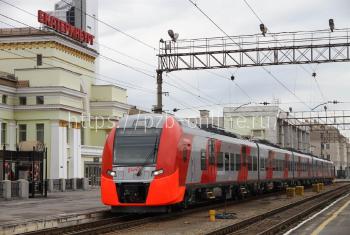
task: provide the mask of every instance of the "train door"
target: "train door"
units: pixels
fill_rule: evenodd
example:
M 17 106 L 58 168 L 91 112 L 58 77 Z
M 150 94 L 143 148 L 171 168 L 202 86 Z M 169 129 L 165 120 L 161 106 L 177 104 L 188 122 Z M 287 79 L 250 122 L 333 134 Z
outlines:
M 275 152 L 271 150 L 269 150 L 268 155 L 267 163 L 266 168 L 266 179 L 272 179 L 273 177 L 274 164 L 273 164 L 274 162 Z
M 196 171 L 195 166 L 196 166 L 194 157 L 193 157 L 189 160 L 191 161 L 190 166 L 191 164 L 191 182 L 194 182 L 195 180 L 195 176 L 194 176 Z
M 286 153 L 284 156 L 283 176 L 284 179 L 288 179 L 290 177 L 289 172 L 289 168 L 290 164 L 289 163 L 290 159 L 290 155 Z
M 216 160 L 215 143 L 216 143 L 215 139 L 209 138 L 207 143 L 206 158 L 206 162 L 207 162 L 205 170 L 202 172 L 201 181 L 203 183 L 214 183 L 216 179 L 217 168 L 216 167 Z
M 241 165 L 240 170 L 238 174 L 238 181 L 243 182 L 241 181 L 246 181 L 248 177 L 248 157 L 250 154 L 250 148 L 248 146 L 242 145 L 241 150 Z
M 193 171 L 190 172 L 190 175 L 187 175 L 188 170 L 188 166 L 190 163 L 192 168 L 193 166 L 194 168 L 192 159 L 190 159 L 191 151 L 191 144 L 190 140 L 184 139 L 182 145 L 181 143 L 180 152 L 180 158 L 178 159 L 179 173 L 179 179 L 180 185 L 185 185 L 186 181 L 186 179 L 188 176 L 191 183 L 192 181 L 193 175 Z

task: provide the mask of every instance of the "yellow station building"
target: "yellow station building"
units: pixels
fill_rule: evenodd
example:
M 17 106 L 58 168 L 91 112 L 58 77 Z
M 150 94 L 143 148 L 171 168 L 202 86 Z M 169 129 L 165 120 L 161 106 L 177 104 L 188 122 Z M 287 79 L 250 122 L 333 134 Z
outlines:
M 127 104 L 127 91 L 123 88 L 112 85 L 97 85 L 95 71 L 98 52 L 81 43 L 50 30 L 38 30 L 30 28 L 14 28 L 10 29 L 0 29 L 0 135 L 1 145 L 10 150 L 15 150 L 20 143 L 27 141 L 38 141 L 45 144 L 48 150 L 48 178 L 54 179 L 65 178 L 99 177 L 99 164 L 103 146 L 106 136 L 114 123 L 121 117 L 125 115 L 132 106 Z

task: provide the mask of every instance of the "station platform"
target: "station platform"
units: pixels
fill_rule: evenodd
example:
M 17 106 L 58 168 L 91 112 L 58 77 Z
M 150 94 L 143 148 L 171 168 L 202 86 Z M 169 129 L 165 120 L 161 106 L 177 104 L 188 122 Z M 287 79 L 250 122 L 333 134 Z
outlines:
M 350 193 L 341 198 L 337 200 L 321 211 L 312 216 L 308 219 L 304 221 L 296 227 L 292 229 L 285 233 L 285 235 L 327 235 L 331 234 L 342 235 L 346 235 L 350 234 Z
M 109 211 L 109 207 L 104 206 L 101 202 L 100 197 L 100 191 L 98 187 L 87 191 L 79 191 L 61 192 L 49 193 L 47 198 L 37 198 L 25 200 L 12 200 L 8 201 L 4 200 L 0 200 L 0 234 L 16 234 L 40 229 L 60 226 L 61 225 L 74 224 L 91 221 L 102 217 Z

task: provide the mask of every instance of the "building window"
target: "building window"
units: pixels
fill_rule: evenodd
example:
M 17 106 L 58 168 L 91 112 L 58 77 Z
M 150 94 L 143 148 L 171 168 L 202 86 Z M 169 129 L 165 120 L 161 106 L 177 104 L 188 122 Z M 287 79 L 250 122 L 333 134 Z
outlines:
M 41 66 L 42 64 L 42 54 L 37 54 L 37 66 Z
M 328 142 L 326 145 L 326 149 L 330 149 L 330 144 Z
M 2 145 L 6 144 L 7 128 L 7 124 L 5 123 L 1 123 L 1 145 Z
M 2 102 L 3 104 L 7 104 L 7 95 L 2 95 Z
M 36 124 L 36 133 L 37 141 L 42 142 L 40 143 L 44 143 L 44 124 Z
M 37 105 L 41 105 L 44 104 L 44 96 L 36 96 L 36 103 Z
M 22 105 L 26 105 L 27 103 L 27 97 L 19 97 L 19 104 Z
M 327 154 L 327 160 L 330 160 L 330 154 Z
M 26 141 L 27 137 L 27 125 L 25 124 L 20 124 L 19 127 L 19 142 Z
M 252 136 L 258 138 L 265 138 L 265 131 L 263 130 L 252 130 Z

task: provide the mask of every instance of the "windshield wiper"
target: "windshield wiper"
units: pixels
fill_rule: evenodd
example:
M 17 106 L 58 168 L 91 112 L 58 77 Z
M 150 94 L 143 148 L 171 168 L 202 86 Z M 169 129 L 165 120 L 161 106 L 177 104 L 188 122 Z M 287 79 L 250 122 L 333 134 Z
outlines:
M 154 156 L 157 150 L 158 143 L 157 145 L 158 140 L 158 136 L 157 135 L 155 142 L 154 147 L 147 156 L 144 162 L 139 169 L 136 175 L 139 176 L 141 176 L 143 168 L 148 164 L 149 163 L 147 163 L 150 158 L 153 155 Z

